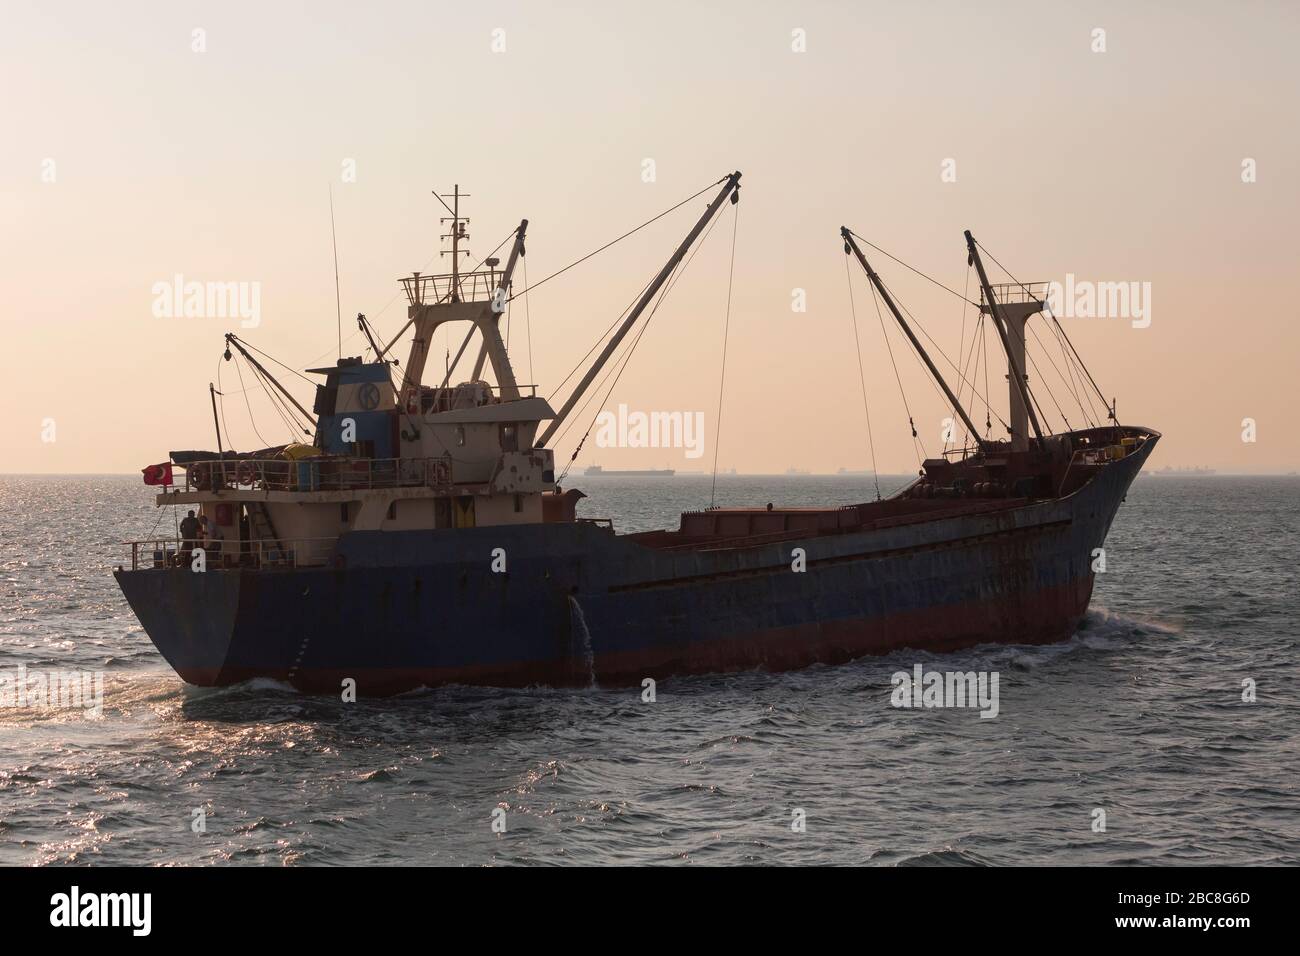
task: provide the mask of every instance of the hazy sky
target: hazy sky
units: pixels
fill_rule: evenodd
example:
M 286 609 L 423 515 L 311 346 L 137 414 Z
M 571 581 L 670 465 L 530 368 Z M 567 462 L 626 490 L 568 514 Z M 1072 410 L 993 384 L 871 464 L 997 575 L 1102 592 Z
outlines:
M 1166 434 L 1153 463 L 1252 471 L 1300 469 L 1292 425 L 1300 390 L 1298 297 L 1300 9 L 1289 3 L 210 3 L 5 3 L 0 11 L 0 290 L 3 294 L 0 472 L 132 472 L 178 449 L 214 447 L 208 392 L 228 329 L 299 370 L 333 360 L 337 333 L 327 190 L 333 183 L 346 354 L 361 354 L 350 316 L 365 311 L 388 340 L 406 318 L 396 278 L 436 267 L 440 210 L 430 190 L 467 189 L 472 251 L 486 255 L 524 216 L 530 219 L 527 267 L 535 281 L 737 168 L 743 174 L 719 464 L 749 472 L 870 466 L 839 225 L 855 231 L 959 291 L 966 285 L 965 227 L 1022 280 L 1149 283 L 1148 319 L 1067 317 L 1061 321 L 1123 419 Z M 586 449 L 578 466 L 711 468 L 733 216 L 730 207 L 647 331 L 608 405 L 705 413 L 706 455 L 692 462 L 679 450 Z M 511 350 L 520 380 L 553 389 L 665 259 L 704 204 L 701 199 L 530 296 L 531 360 L 519 301 L 511 318 Z M 917 467 L 906 415 L 864 277 L 852 274 L 878 467 L 893 474 Z M 155 317 L 155 283 L 187 280 L 259 283 L 260 326 L 240 330 L 238 317 Z M 957 357 L 963 304 L 879 255 L 872 264 L 948 354 Z M 935 453 L 946 411 L 893 328 L 889 334 L 924 449 Z M 260 448 L 233 364 L 220 363 L 227 425 L 237 448 Z M 247 394 L 265 443 L 289 438 L 259 390 Z M 1042 372 L 1068 416 L 1077 407 L 1047 364 Z M 1006 416 L 1001 364 L 989 375 L 995 408 Z M 310 387 L 285 373 L 284 381 L 310 406 Z M 557 448 L 567 459 L 583 420 Z M 1255 420 L 1257 441 L 1241 440 L 1245 418 Z M 442 370 L 442 344 L 426 380 Z

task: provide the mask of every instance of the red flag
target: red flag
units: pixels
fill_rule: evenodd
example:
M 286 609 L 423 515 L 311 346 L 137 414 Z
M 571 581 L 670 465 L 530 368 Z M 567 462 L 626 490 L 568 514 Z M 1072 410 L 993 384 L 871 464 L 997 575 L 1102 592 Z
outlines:
M 152 465 L 143 469 L 143 480 L 146 485 L 160 485 L 169 486 L 173 484 L 172 465 L 169 461 L 164 463 Z

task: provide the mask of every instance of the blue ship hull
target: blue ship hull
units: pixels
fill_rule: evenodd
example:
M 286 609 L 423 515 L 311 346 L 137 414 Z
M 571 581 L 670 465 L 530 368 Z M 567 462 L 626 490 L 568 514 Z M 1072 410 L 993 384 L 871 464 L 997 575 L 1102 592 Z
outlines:
M 1125 493 L 1155 444 L 1153 439 L 1064 498 L 853 533 L 817 536 L 736 550 L 657 550 L 588 522 L 343 535 L 335 567 L 315 569 L 117 570 L 118 583 L 153 642 L 183 679 L 198 685 L 225 685 L 257 677 L 275 678 L 310 692 L 339 693 L 344 679 L 354 679 L 360 695 L 375 696 L 448 683 L 492 685 L 623 685 L 680 674 L 802 667 L 902 649 L 945 651 L 982 643 L 1049 643 L 1069 638 L 1087 609 L 1093 586 L 1093 550 L 1101 546 Z M 806 570 L 792 571 L 795 547 L 805 550 Z M 494 549 L 505 549 L 506 571 L 493 571 Z

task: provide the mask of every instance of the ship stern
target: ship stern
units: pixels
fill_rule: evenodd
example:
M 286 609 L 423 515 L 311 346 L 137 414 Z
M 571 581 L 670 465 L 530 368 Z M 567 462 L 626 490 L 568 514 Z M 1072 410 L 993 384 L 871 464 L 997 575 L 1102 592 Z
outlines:
M 217 686 L 230 682 L 222 677 L 234 634 L 239 603 L 240 575 L 238 571 L 191 572 L 187 569 L 146 569 L 128 570 L 119 568 L 113 573 L 119 586 L 146 633 L 167 662 L 186 682 L 201 686 Z

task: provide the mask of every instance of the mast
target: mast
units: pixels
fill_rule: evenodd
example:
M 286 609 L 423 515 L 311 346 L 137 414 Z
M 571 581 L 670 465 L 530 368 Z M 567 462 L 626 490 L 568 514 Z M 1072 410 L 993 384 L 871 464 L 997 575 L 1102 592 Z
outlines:
M 696 239 L 729 197 L 735 202 L 738 197 L 735 193 L 742 174 L 737 170 L 727 177 L 722 188 L 692 229 L 645 291 L 632 310 L 547 428 L 535 444 L 537 448 L 543 447 L 569 414 L 643 312 L 684 257 Z
M 953 393 L 902 315 L 877 274 L 871 268 L 848 227 L 841 227 L 841 234 L 845 242 L 845 251 L 852 251 L 875 288 L 880 294 L 893 315 L 918 353 L 950 403 L 978 445 L 982 445 L 978 430 L 957 398 Z
M 468 218 L 459 217 L 459 199 L 462 195 L 469 199 L 469 194 L 460 194 L 458 184 L 454 184 L 454 190 L 452 195 L 453 205 L 448 208 L 443 196 L 434 193 L 441 203 L 452 212 L 452 219 L 442 218 L 440 222 L 452 221 L 451 233 L 442 235 L 441 239 L 451 237 L 452 243 L 452 281 L 450 297 L 450 302 L 459 302 L 459 242 L 461 238 L 469 239 L 468 234 L 464 230 L 464 225 L 468 224 Z
M 468 345 L 476 328 L 482 334 L 487 358 L 491 361 L 500 398 L 505 402 L 520 398 L 517 383 L 498 329 L 499 309 L 505 298 L 500 285 L 493 289 L 487 289 L 488 283 L 497 281 L 496 260 L 491 260 L 491 272 L 472 272 L 466 276 L 471 282 L 468 301 L 462 294 L 458 256 L 470 254 L 459 243 L 468 236 L 463 227 L 470 219 L 459 216 L 459 199 L 468 196 L 459 192 L 458 184 L 450 195 L 454 205 L 447 205 L 443 196 L 434 192 L 435 196 L 453 216 L 439 221 L 453 223 L 451 231 L 441 238 L 452 238 L 453 269 L 449 276 L 433 276 L 436 301 L 424 302 L 425 286 L 418 272 L 402 281 L 406 288 L 409 301 L 407 322 L 385 349 L 386 353 L 409 327 L 414 326 L 410 352 L 404 370 L 400 392 L 408 401 L 421 386 L 433 333 L 442 324 L 454 321 L 466 321 L 472 324 L 457 355 L 457 362 Z M 527 220 L 523 220 L 515 232 L 509 267 L 500 280 L 508 286 L 515 264 L 522 255 Z M 446 292 L 440 294 L 440 280 L 450 280 Z M 449 380 L 454 364 L 449 364 L 444 384 Z
M 971 259 L 980 280 L 984 297 L 1008 359 L 1009 369 L 1008 376 L 1012 381 L 1009 397 L 1013 445 L 1027 440 L 1025 421 L 1027 416 L 1041 448 L 1043 436 L 1033 405 L 1024 368 L 1025 359 L 1024 321 L 1029 317 L 1026 313 L 1013 340 L 1008 333 L 1017 331 L 1010 328 L 1010 320 L 1004 315 L 990 284 L 975 241 L 970 231 L 966 230 L 964 234 Z

